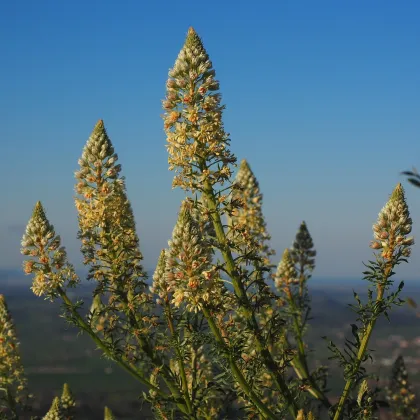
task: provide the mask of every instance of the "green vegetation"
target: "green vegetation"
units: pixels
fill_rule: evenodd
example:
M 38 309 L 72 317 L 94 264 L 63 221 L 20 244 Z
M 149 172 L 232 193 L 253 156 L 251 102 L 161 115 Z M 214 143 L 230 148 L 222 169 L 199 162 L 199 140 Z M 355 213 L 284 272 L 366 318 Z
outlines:
M 80 287 L 80 281 L 41 203 L 37 202 L 22 239 L 22 252 L 27 258 L 22 269 L 34 279 L 31 288 L 35 295 L 62 304 L 62 316 L 94 343 L 97 349 L 143 390 L 142 399 L 156 419 L 212 419 L 216 418 L 313 419 L 325 416 L 335 419 L 375 419 L 381 400 L 365 366 L 372 355 L 369 346 L 376 323 L 401 303 L 402 282 L 394 288 L 394 271 L 399 264 L 408 262 L 414 240 L 410 235 L 412 224 L 401 183 L 396 186 L 373 226 L 374 238 L 370 245 L 374 255 L 363 275 L 369 290 L 364 298 L 354 292 L 355 302 L 352 306 L 356 319 L 351 325 L 351 335 L 342 346 L 325 337 L 332 359 L 337 361 L 343 382 L 338 401 L 332 400 L 327 388 L 326 367 L 312 367 L 308 357 L 309 350 L 305 339 L 311 308 L 308 284 L 315 266 L 316 250 L 307 226 L 303 221 L 291 248 L 284 251 L 276 271 L 269 260 L 273 253 L 262 210 L 262 194 L 249 164 L 244 160 L 233 179 L 236 158 L 229 148 L 231 139 L 224 129 L 221 96 L 212 64 L 199 36 L 190 28 L 184 45 L 169 75 L 166 98 L 163 102 L 169 169 L 175 171 L 173 186 L 184 190 L 185 194 L 168 248 L 161 251 L 151 286 L 147 283 L 133 215 L 117 155 L 102 120 L 97 123 L 83 150 L 76 176 L 76 206 L 79 224 L 78 236 L 88 275 L 94 286 L 91 299 L 72 298 Z M 28 410 L 31 402 L 14 326 L 4 298 L 0 298 L 0 397 L 5 418 L 21 418 Z M 399 358 L 390 391 L 390 407 L 396 415 L 414 419 L 417 410 Z M 66 383 L 61 394 L 53 399 L 45 419 L 74 419 L 74 397 Z M 104 410 L 104 418 L 114 418 L 108 403 Z

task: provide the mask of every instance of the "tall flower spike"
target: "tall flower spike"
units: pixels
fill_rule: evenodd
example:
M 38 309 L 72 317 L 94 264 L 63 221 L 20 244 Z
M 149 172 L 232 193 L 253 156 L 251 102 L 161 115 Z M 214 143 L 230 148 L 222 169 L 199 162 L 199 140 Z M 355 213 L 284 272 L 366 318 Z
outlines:
M 127 294 L 130 305 L 139 306 L 144 297 L 145 284 L 143 279 L 146 277 L 141 264 L 143 257 L 140 251 L 138 238 L 132 209 L 125 190 L 124 179 L 119 176 L 122 167 L 116 164 L 118 157 L 114 152 L 114 148 L 101 120 L 96 125 L 84 148 L 82 157 L 79 161 L 80 170 L 75 174 L 79 181 L 76 187 L 76 191 L 79 195 L 76 199 L 76 205 L 79 215 L 79 237 L 82 241 L 81 251 L 85 256 L 84 263 L 90 266 L 89 278 L 95 278 L 99 283 L 98 288 L 102 291 L 115 290 L 117 286 Z
M 56 235 L 53 225 L 48 221 L 41 203 L 37 202 L 33 211 L 32 217 L 29 221 L 22 239 L 22 254 L 32 257 L 31 259 L 24 262 L 23 267 L 25 274 L 34 274 L 33 284 L 31 288 L 37 297 L 43 295 L 52 300 L 58 296 L 58 288 L 73 287 L 80 281 L 76 274 L 72 265 L 68 263 L 65 248 L 60 246 L 61 242 L 60 236 Z
M 81 181 L 76 186 L 76 193 L 84 195 L 86 199 L 94 198 L 92 192 L 95 186 L 100 186 L 106 191 L 107 181 L 117 179 L 122 166 L 116 164 L 118 157 L 114 152 L 114 148 L 104 126 L 103 120 L 99 120 L 95 126 L 83 150 L 82 156 L 79 160 L 80 170 L 75 172 L 75 177 Z
M 201 234 L 199 221 L 195 220 L 190 209 L 184 200 L 180 210 L 178 220 L 173 231 L 172 240 L 168 242 L 170 248 L 166 250 L 166 280 L 168 283 L 168 289 L 173 295 L 172 302 L 176 307 L 186 302 L 186 307 L 188 311 L 198 312 L 203 304 L 214 305 L 216 306 L 221 303 L 221 283 L 218 281 L 217 272 L 211 263 L 212 257 L 210 248 Z
M 18 404 L 22 405 L 26 403 L 28 397 L 27 390 L 27 380 L 25 376 L 19 352 L 19 343 L 16 334 L 15 327 L 6 303 L 4 295 L 0 295 L 0 402 L 3 398 L 6 402 L 13 401 L 14 405 Z M 15 408 L 9 407 L 13 410 Z
M 404 190 L 400 182 L 394 190 L 390 198 L 379 214 L 377 222 L 373 225 L 374 239 L 371 243 L 371 248 L 376 249 L 382 249 L 382 257 L 388 260 L 392 259 L 396 252 L 401 252 L 403 256 L 407 257 L 411 255 L 411 250 L 410 246 L 414 244 L 414 238 L 406 236 L 411 232 L 412 226 L 412 220 L 409 215 L 409 211 L 405 199 Z
M 53 401 L 50 409 L 47 414 L 43 417 L 43 420 L 65 420 L 65 416 L 61 406 L 60 399 L 56 396 Z
M 122 183 L 118 176 L 122 166 L 116 164 L 118 157 L 114 152 L 114 149 L 110 139 L 107 134 L 102 119 L 96 125 L 83 150 L 82 156 L 79 160 L 80 170 L 75 172 L 75 176 L 78 181 L 76 185 L 75 190 L 78 195 L 75 199 L 76 206 L 79 217 L 79 237 L 82 241 L 82 246 L 81 250 L 85 257 L 85 264 L 95 263 L 96 259 L 95 250 L 96 242 L 100 237 L 100 229 L 104 227 L 104 222 L 103 217 L 116 183 Z
M 411 386 L 408 381 L 408 373 L 402 356 L 400 355 L 396 360 L 393 366 L 391 379 L 389 388 L 387 390 L 387 397 L 396 420 L 415 420 L 417 417 L 418 409 L 416 405 L 416 398 Z
M 161 305 L 164 303 L 169 303 L 170 297 L 169 298 L 170 289 L 166 279 L 166 251 L 162 250 L 159 256 L 157 266 L 154 273 L 153 278 L 153 283 L 151 287 L 150 286 L 150 291 L 158 296 L 156 302 Z
M 263 197 L 260 191 L 259 184 L 254 174 L 246 160 L 242 160 L 236 177 L 236 181 L 240 188 L 239 190 L 235 189 L 232 195 L 232 201 L 237 200 L 243 202 L 239 208 L 235 208 L 231 217 L 231 223 L 238 224 L 244 226 L 248 231 L 249 236 L 259 245 L 260 251 L 267 259 L 269 264 L 268 256 L 274 254 L 274 251 L 270 249 L 267 243 L 271 238 L 267 231 L 265 219 L 262 210 L 262 201 Z
M 230 165 L 237 160 L 227 147 L 229 143 L 228 135 L 224 130 L 222 119 L 222 112 L 224 108 L 221 104 L 221 96 L 218 92 L 219 84 L 215 77 L 215 71 L 201 40 L 193 28 L 189 28 L 185 43 L 179 54 L 174 66 L 169 72 L 166 98 L 163 102 L 164 113 L 164 126 L 167 138 L 168 161 L 170 170 L 176 170 L 179 174 L 173 179 L 173 188 L 179 186 L 185 190 L 202 190 L 206 181 L 211 184 L 222 183 L 230 178 L 231 172 Z
M 105 405 L 104 412 L 104 420 L 115 420 L 115 418 L 111 410 L 112 409 L 110 409 L 106 406 Z
M 281 288 L 287 287 L 293 284 L 298 284 L 297 273 L 295 267 L 290 255 L 289 249 L 286 248 L 284 252 L 281 260 L 278 266 L 277 271 L 275 275 L 275 284 L 278 289 L 283 289 Z
M 72 393 L 68 384 L 66 382 L 63 387 L 63 389 L 62 394 L 60 399 L 61 405 L 63 410 L 67 416 L 68 417 L 70 417 L 73 408 L 76 404 Z
M 303 221 L 300 226 L 298 231 L 294 242 L 290 251 L 290 255 L 295 264 L 296 264 L 302 268 L 311 271 L 315 268 L 315 260 L 316 252 L 313 248 L 314 246 L 312 238 L 308 230 L 306 223 Z

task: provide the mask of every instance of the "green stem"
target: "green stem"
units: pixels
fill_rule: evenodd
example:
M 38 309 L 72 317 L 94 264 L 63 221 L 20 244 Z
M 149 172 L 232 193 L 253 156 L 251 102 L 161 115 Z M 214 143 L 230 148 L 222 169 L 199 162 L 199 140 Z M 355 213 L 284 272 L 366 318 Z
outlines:
M 119 358 L 117 359 L 114 354 L 110 351 L 103 341 L 98 337 L 87 323 L 74 308 L 73 304 L 66 294 L 64 290 L 60 287 L 58 287 L 57 290 L 63 300 L 69 309 L 76 320 L 80 328 L 86 332 L 92 339 L 95 343 L 107 356 L 113 360 L 140 382 L 145 385 L 158 394 L 165 398 L 170 397 L 160 389 L 154 385 L 143 376 L 132 363 L 128 363 Z
M 236 380 L 242 389 L 245 393 L 265 417 L 266 418 L 277 419 L 276 415 L 269 410 L 266 406 L 252 389 L 246 380 L 233 358 L 229 355 L 228 359 L 229 365 Z M 213 318 L 210 312 L 204 305 L 202 311 L 217 342 L 227 353 L 227 347 Z
M 162 376 L 165 383 L 168 387 L 171 392 L 173 397 L 177 401 L 176 404 L 181 411 L 185 414 L 189 414 L 188 413 L 184 405 L 178 401 L 183 399 L 178 386 L 171 378 L 171 372 L 169 368 L 160 357 L 157 356 L 153 351 L 153 349 L 149 342 L 145 340 L 143 336 L 139 335 L 136 335 L 137 342 L 138 342 L 142 350 L 145 352 L 152 362 L 154 366 L 160 368 L 162 371 Z
M 178 360 L 178 365 L 180 370 L 181 376 L 182 386 L 184 397 L 185 402 L 187 406 L 188 413 L 195 419 L 194 411 L 192 405 L 188 389 L 188 384 L 184 366 L 182 354 L 180 350 L 179 343 L 179 336 L 177 332 L 174 327 L 172 313 L 171 309 L 169 305 L 167 305 L 167 319 L 169 328 L 172 335 L 176 341 L 176 352 Z
M 116 358 L 106 345 L 95 333 L 87 323 L 80 315 L 75 308 L 73 304 L 66 294 L 62 287 L 58 286 L 57 291 L 71 312 L 81 329 L 85 331 L 92 339 L 104 352 L 111 360 L 113 360 L 140 382 L 148 387 L 167 400 L 171 397 L 168 395 L 144 377 L 143 373 L 132 363 L 126 362 L 120 358 Z M 170 380 L 164 381 L 166 382 L 174 397 L 178 400 L 182 398 L 181 397 L 176 386 L 172 384 Z M 182 412 L 186 411 L 184 406 L 178 402 L 176 404 Z M 52 271 L 50 265 L 46 266 L 51 273 Z M 41 254 L 44 250 L 42 244 L 41 246 Z M 158 366 L 162 366 L 162 364 L 158 364 Z M 165 364 L 164 367 L 168 367 Z M 148 350 L 152 349 L 147 348 Z M 153 352 L 151 352 L 152 356 Z
M 361 344 L 358 352 L 353 371 L 356 372 L 358 371 L 362 362 L 365 353 L 374 327 L 376 323 L 376 316 L 370 322 L 367 327 L 361 340 Z M 351 390 L 351 388 L 354 382 L 354 378 L 349 378 L 346 382 L 341 396 L 339 402 L 337 409 L 335 413 L 334 420 L 338 420 L 341 419 L 346 401 Z M 384 288 L 379 285 L 376 303 L 378 303 L 382 300 L 384 292 Z
M 257 322 L 243 284 L 237 272 L 232 254 L 227 241 L 220 215 L 218 211 L 216 200 L 212 186 L 206 179 L 203 191 L 204 196 L 207 200 L 217 239 L 220 245 L 221 253 L 226 264 L 226 270 L 233 283 L 235 294 L 237 296 L 239 305 L 242 309 L 247 322 L 248 327 L 253 333 L 256 339 L 256 344 L 257 350 L 268 370 L 270 371 L 277 386 L 285 398 L 289 411 L 294 418 L 297 416 L 298 408 L 294 399 L 276 363 L 264 342 L 261 331 Z
M 12 418 L 18 420 L 18 415 L 17 413 L 15 400 L 9 387 L 6 386 L 6 396 L 9 407 L 14 417 Z
M 171 377 L 171 372 L 169 368 L 159 356 L 153 351 L 153 347 L 150 342 L 143 335 L 135 334 L 136 340 L 141 348 L 150 359 L 153 365 L 161 370 L 163 379 L 175 400 L 178 407 L 184 414 L 188 414 L 188 413 L 184 405 L 178 401 L 183 399 L 178 386 Z M 139 314 L 134 314 L 128 306 L 127 294 L 121 289 L 121 282 L 117 281 L 117 291 L 119 295 L 121 303 L 122 303 L 130 325 L 138 331 L 141 330 L 140 326 L 142 322 Z M 111 265 L 112 274 L 117 277 L 121 275 L 118 269 L 115 265 Z M 111 254 L 111 261 L 116 261 L 115 254 Z M 188 408 L 187 400 L 185 402 Z
M 295 338 L 298 346 L 298 354 L 294 358 L 292 362 L 292 366 L 300 379 L 306 380 L 309 384 L 308 392 L 321 402 L 326 408 L 330 408 L 331 404 L 328 399 L 315 382 L 310 374 L 305 353 L 305 349 L 302 334 L 302 326 L 300 320 L 300 318 L 293 295 L 290 293 L 289 303 L 291 307 L 293 315 L 293 320 L 295 332 Z

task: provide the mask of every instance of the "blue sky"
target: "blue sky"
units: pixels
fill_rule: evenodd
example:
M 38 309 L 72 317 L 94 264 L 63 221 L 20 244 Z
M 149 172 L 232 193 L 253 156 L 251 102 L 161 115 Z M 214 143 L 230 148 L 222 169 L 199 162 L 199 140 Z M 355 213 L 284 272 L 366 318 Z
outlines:
M 97 120 L 102 118 L 119 155 L 136 218 L 146 268 L 153 269 L 160 250 L 170 237 L 183 192 L 171 189 L 172 173 L 168 171 L 161 109 L 168 69 L 172 66 L 183 43 L 189 26 L 193 26 L 202 38 L 215 67 L 226 109 L 225 126 L 232 139 L 231 148 L 239 159 L 247 158 L 264 193 L 264 210 L 278 260 L 285 247 L 290 246 L 301 220 L 306 220 L 318 251 L 316 277 L 338 278 L 359 277 L 372 253 L 368 245 L 372 235 L 371 226 L 398 181 L 403 183 L 414 223 L 414 233 L 420 242 L 420 190 L 409 185 L 398 172 L 420 164 L 420 3 L 416 1 L 248 1 L 171 2 L 165 1 L 93 1 L 18 0 L 0 3 L 0 31 L 2 64 L 0 74 L 0 143 L 3 150 L 3 198 L 0 205 L 0 268 L 16 269 L 21 265 L 20 239 L 36 200 L 42 201 L 74 264 L 79 267 L 81 260 L 77 238 L 77 219 L 73 201 L 74 173 L 83 147 Z M 420 279 L 420 246 L 414 246 L 411 264 L 398 270 L 405 278 Z

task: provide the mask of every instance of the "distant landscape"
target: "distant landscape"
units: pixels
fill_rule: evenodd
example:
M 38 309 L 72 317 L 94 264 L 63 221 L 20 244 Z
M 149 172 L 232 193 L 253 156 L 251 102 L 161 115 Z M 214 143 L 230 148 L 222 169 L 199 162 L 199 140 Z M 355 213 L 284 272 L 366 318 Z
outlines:
M 21 353 L 29 380 L 30 390 L 36 390 L 36 403 L 33 408 L 34 415 L 42 415 L 47 411 L 54 395 L 59 395 L 64 382 L 68 382 L 77 399 L 77 414 L 79 419 L 103 419 L 103 405 L 110 406 L 118 419 L 152 418 L 146 407 L 142 408 L 138 399 L 142 391 L 138 384 L 111 362 L 103 359 L 88 337 L 79 335 L 59 317 L 60 311 L 59 303 L 52 303 L 36 297 L 30 290 L 31 279 L 16 271 L 4 271 L 0 273 L 0 293 L 5 295 L 16 326 L 21 345 Z M 340 372 L 336 364 L 328 360 L 329 353 L 322 335 L 326 335 L 342 346 L 345 334 L 350 332 L 349 324 L 355 322 L 355 316 L 346 304 L 352 303 L 354 289 L 363 297 L 367 288 L 366 282 L 348 279 L 340 280 L 314 278 L 310 280 L 313 312 L 306 339 L 313 351 L 310 356 L 312 369 L 321 364 L 330 366 L 331 377 L 328 384 L 331 396 L 338 395 L 343 385 Z M 420 397 L 420 319 L 413 308 L 404 305 L 390 313 L 391 323 L 381 318 L 369 347 L 375 350 L 373 371 L 380 376 L 379 386 L 385 385 L 393 362 L 399 354 L 403 355 L 412 382 Z M 420 301 L 420 282 L 408 281 L 401 297 Z M 86 284 L 77 288 L 77 296 L 85 300 L 87 308 L 90 304 L 92 284 Z

